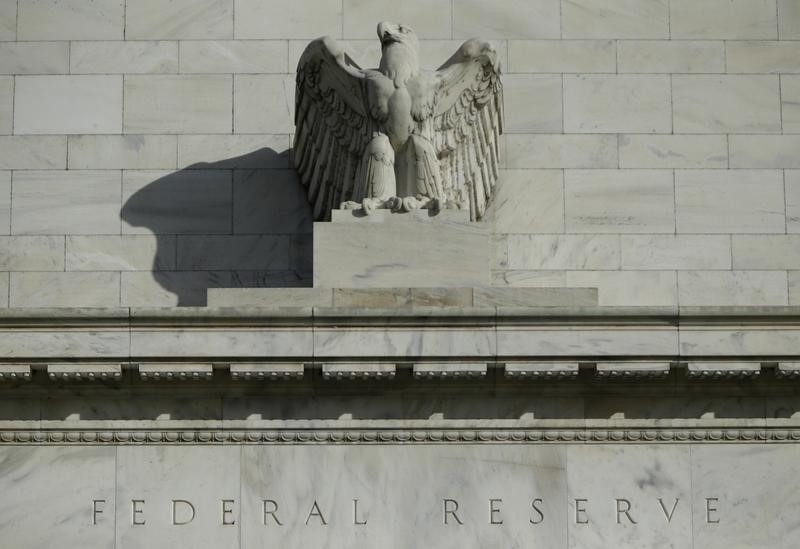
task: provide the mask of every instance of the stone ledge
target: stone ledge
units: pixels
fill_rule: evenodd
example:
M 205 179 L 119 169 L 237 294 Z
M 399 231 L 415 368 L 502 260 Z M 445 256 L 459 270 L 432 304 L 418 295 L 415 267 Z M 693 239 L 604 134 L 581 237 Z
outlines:
M 449 307 L 429 306 L 388 308 L 384 307 L 367 308 L 345 307 L 274 307 L 264 306 L 242 307 L 237 307 L 93 308 L 0 308 L 0 325 L 41 324 L 60 325 L 74 323 L 130 324 L 151 321 L 182 323 L 207 322 L 223 322 L 227 320 L 255 320 L 266 323 L 274 319 L 279 320 L 295 318 L 305 320 L 318 317 L 350 316 L 373 317 L 429 317 L 440 316 L 444 318 L 463 317 L 534 320 L 539 319 L 591 320 L 604 319 L 636 321 L 650 319 L 658 319 L 681 323 L 698 321 L 703 323 L 763 321 L 800 323 L 800 306 L 746 306 L 712 307 L 640 306 L 627 307 L 607 306 Z
M 616 360 L 706 362 L 717 360 L 795 362 L 800 351 L 800 309 L 793 307 L 771 308 L 721 308 L 679 310 L 671 308 L 561 307 L 512 308 L 502 307 L 422 307 L 374 308 L 316 307 L 312 308 L 132 309 L 64 309 L 51 316 L 34 309 L 8 309 L 0 311 L 0 359 L 13 363 L 37 362 L 70 363 L 150 362 L 169 357 L 177 361 L 202 362 L 288 362 L 402 361 L 479 360 L 487 362 L 565 361 L 603 362 Z
M 212 288 L 208 290 L 208 303 L 210 308 L 244 307 L 249 309 L 255 307 L 281 308 L 314 307 L 355 309 L 359 308 L 380 309 L 430 307 L 439 308 L 544 307 L 595 307 L 599 298 L 597 288 L 549 288 L 461 287 L 411 287 L 406 288 Z

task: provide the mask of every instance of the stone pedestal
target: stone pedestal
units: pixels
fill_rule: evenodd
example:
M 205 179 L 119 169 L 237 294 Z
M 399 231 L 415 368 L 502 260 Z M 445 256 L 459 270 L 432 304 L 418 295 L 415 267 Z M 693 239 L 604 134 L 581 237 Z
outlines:
M 489 240 L 489 226 L 469 221 L 469 213 L 464 211 L 443 211 L 435 215 L 426 210 L 397 214 L 384 210 L 373 211 L 368 215 L 346 210 L 333 211 L 332 222 L 314 223 L 314 287 L 335 288 L 440 287 L 489 286 L 492 251 Z

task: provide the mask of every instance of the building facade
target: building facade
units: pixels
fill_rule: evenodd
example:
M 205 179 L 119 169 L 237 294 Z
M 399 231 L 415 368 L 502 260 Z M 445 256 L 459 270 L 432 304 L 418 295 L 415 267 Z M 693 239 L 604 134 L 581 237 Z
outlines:
M 0 538 L 2 547 L 574 547 L 796 547 L 798 506 L 800 293 L 800 4 L 794 0 L 187 0 L 0 0 Z M 374 26 L 383 19 L 407 23 L 420 35 L 422 65 L 434 70 L 472 35 L 493 41 L 502 61 L 505 104 L 500 180 L 484 220 L 475 223 L 456 212 L 334 216 L 331 222 L 315 223 L 291 162 L 295 66 L 309 40 L 326 34 L 338 39 L 361 67 L 376 66 L 381 53 Z

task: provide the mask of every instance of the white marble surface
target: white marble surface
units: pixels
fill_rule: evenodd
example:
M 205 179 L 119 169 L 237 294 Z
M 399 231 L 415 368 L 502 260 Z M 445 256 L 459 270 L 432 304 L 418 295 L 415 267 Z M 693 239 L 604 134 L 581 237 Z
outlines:
M 509 45 L 509 70 L 513 72 L 556 73 L 590 73 L 594 72 L 609 73 L 614 71 L 616 67 L 615 42 L 611 40 L 512 40 Z
M 568 526 L 570 549 L 604 549 L 610 547 L 638 548 L 653 547 L 676 549 L 692 549 L 692 510 L 696 505 L 693 499 L 690 463 L 690 448 L 686 446 L 634 446 L 621 447 L 607 446 L 596 447 L 574 446 L 567 449 L 567 479 L 570 514 Z M 578 514 L 588 523 L 577 523 Z M 585 513 L 578 513 L 576 509 L 586 509 Z M 588 500 L 577 504 L 576 500 Z
M 795 548 L 800 538 L 793 516 L 799 507 L 796 445 L 730 444 L 464 445 L 343 445 L 141 446 L 4 447 L 0 450 L 1 534 L 16 547 L 245 547 L 249 548 L 366 547 L 454 546 L 466 548 L 543 546 L 554 549 L 623 547 L 710 548 Z
M 17 170 L 50 169 L 65 169 L 67 165 L 67 136 L 16 135 L 0 137 L 0 168 Z
M 639 134 L 625 134 L 619 136 L 619 157 L 620 167 L 626 169 L 637 168 L 726 168 L 728 163 L 728 144 L 724 135 L 661 135 Z
M 31 75 L 15 77 L 14 128 L 16 134 L 89 134 L 122 133 L 122 121 L 119 115 L 122 111 L 123 103 L 122 75 Z
M 0 536 L 8 548 L 60 547 L 69 548 L 88 547 L 107 549 L 115 547 L 114 535 L 116 449 L 112 447 L 50 447 L 46 448 L 9 446 L 0 448 L 0 489 L 3 495 L 0 499 Z M 92 500 L 105 500 L 105 504 L 97 504 L 103 511 L 97 525 L 92 525 Z
M 661 75 L 564 75 L 564 131 L 572 133 L 670 133 L 672 128 L 670 77 Z
M 189 73 L 283 73 L 287 71 L 287 59 L 288 45 L 285 41 L 267 40 L 249 40 L 245 41 L 225 40 L 201 40 L 181 42 L 180 54 L 182 71 Z
M 556 0 L 540 0 L 536 2 L 525 0 L 506 0 L 503 10 L 498 10 L 494 0 L 462 0 L 453 4 L 453 37 L 458 38 L 470 38 L 474 36 L 481 36 L 488 39 L 547 39 L 560 38 L 560 2 Z
M 312 39 L 326 35 L 337 37 L 341 36 L 342 26 L 342 0 L 279 0 L 268 3 L 258 0 L 237 0 L 236 5 L 236 15 L 234 26 L 234 36 L 238 39 L 272 39 L 281 38 Z
M 124 129 L 126 133 L 230 133 L 232 128 L 231 114 L 233 106 L 233 98 L 231 93 L 232 79 L 231 75 L 132 75 L 125 78 Z
M 378 356 L 401 357 L 430 356 L 491 356 L 496 354 L 495 333 L 491 327 L 467 329 L 438 329 L 434 331 L 415 329 L 386 330 L 380 329 L 356 329 L 348 330 L 319 327 L 314 330 L 314 352 L 316 357 L 346 356 L 363 357 Z
M 225 349 L 230 356 L 270 356 L 274 357 L 309 356 L 312 350 L 312 332 L 310 328 L 285 329 L 277 328 L 267 332 L 257 329 L 231 331 L 223 329 L 188 329 L 173 331 L 161 331 L 144 329 L 131 331 L 130 336 L 131 353 L 136 356 L 149 357 L 177 356 L 178 352 L 193 356 L 218 356 L 220 350 Z
M 138 0 L 134 2 L 126 2 L 126 38 L 130 40 L 153 39 L 208 39 L 231 38 L 233 33 L 233 23 L 234 17 L 232 0 L 173 0 L 165 4 L 157 0 Z
M 120 172 L 108 170 L 83 171 L 79 170 L 38 170 L 17 172 L 14 177 L 12 193 L 12 234 L 118 234 L 120 225 Z
M 127 330 L 121 329 L 95 330 L 90 329 L 67 332 L 63 330 L 10 330 L 0 330 L 0 356 L 7 358 L 38 356 L 44 358 L 73 358 L 78 357 L 87 358 L 118 357 L 128 355 L 130 346 L 129 334 Z
M 242 487 L 243 491 L 242 541 L 249 547 L 269 547 L 304 548 L 322 544 L 334 547 L 409 547 L 419 543 L 433 547 L 522 547 L 533 539 L 548 547 L 561 548 L 566 547 L 566 503 L 565 452 L 563 448 L 507 447 L 356 447 L 254 447 L 243 449 Z M 280 508 L 275 514 L 284 526 L 276 525 L 271 515 L 264 526 L 263 499 L 272 499 Z M 533 498 L 541 498 L 546 520 L 538 525 L 530 524 L 531 517 L 539 518 L 530 508 Z M 450 516 L 444 525 L 444 498 L 458 503 L 457 517 L 465 524 L 459 524 Z M 325 527 L 316 516 L 304 523 L 315 500 L 328 523 Z M 494 519 L 504 524 L 490 524 L 490 499 L 496 499 Z M 359 500 L 358 517 L 354 516 L 353 499 Z M 353 524 L 355 518 L 367 525 Z M 288 463 L 295 464 L 290 470 L 284 466 Z
M 783 127 L 785 131 L 794 132 L 800 131 L 800 76 L 796 75 L 782 75 L 781 80 L 782 117 L 783 123 Z
M 661 40 L 625 40 L 617 42 L 618 60 L 618 68 L 620 73 L 720 73 L 725 72 L 725 50 L 723 41 L 719 40 L 715 41 L 707 40 L 698 41 L 680 40 L 671 41 Z
M 568 0 L 562 3 L 562 38 L 606 38 L 612 36 L 629 39 L 639 38 L 644 39 L 667 38 L 669 34 L 669 21 L 668 4 L 666 0 Z
M 497 326 L 497 354 L 501 356 L 580 356 L 593 355 L 597 356 L 632 355 L 643 356 L 657 354 L 669 355 L 677 350 L 678 341 L 676 332 L 668 329 L 638 329 L 632 332 L 576 327 L 569 327 L 557 329 L 533 329 L 522 327 L 511 327 Z
M 800 545 L 800 531 L 794 518 L 800 509 L 798 458 L 799 447 L 795 445 L 765 446 L 760 444 L 731 448 L 708 446 L 692 447 L 692 459 L 693 497 L 698 504 L 694 510 L 693 536 L 696 546 L 712 549 L 748 549 L 756 547 L 767 547 L 777 549 L 790 549 Z M 702 498 L 715 497 L 712 506 L 720 511 L 711 515 L 711 520 L 719 520 L 711 524 Z
M 613 135 L 540 134 L 510 134 L 505 136 L 507 163 L 509 169 L 550 169 L 577 168 L 590 169 L 614 168 L 618 167 L 617 140 Z
M 69 73 L 69 64 L 70 54 L 68 42 L 9 42 L 0 44 L 0 74 L 64 74 Z
M 681 39 L 694 38 L 692 39 L 777 39 L 777 13 L 775 0 L 674 0 L 670 4 L 671 37 Z
M 351 222 L 314 223 L 314 286 L 346 288 L 384 287 L 443 287 L 488 286 L 490 279 L 489 265 L 491 254 L 487 224 L 456 220 L 418 219 L 408 214 L 387 214 L 385 218 L 368 216 Z M 418 215 L 427 214 L 425 210 Z
M 69 169 L 173 169 L 177 167 L 175 151 L 177 147 L 177 136 L 159 135 L 114 135 L 92 136 L 70 136 L 68 146 Z
M 800 39 L 800 6 L 792 0 L 778 0 L 779 32 L 780 39 Z
M 675 170 L 675 201 L 677 233 L 786 233 L 784 197 L 782 173 L 777 170 Z
M 64 2 L 57 0 L 34 0 L 21 2 L 17 14 L 17 40 L 72 40 L 76 39 L 93 40 L 123 40 L 125 23 L 125 0 L 94 0 L 90 2 Z
M 177 43 L 166 41 L 142 41 L 75 41 L 71 43 L 69 54 L 69 65 L 71 74 L 102 74 L 125 73 L 139 74 L 160 73 L 173 73 L 178 71 L 179 61 L 179 49 Z
M 565 224 L 567 233 L 675 233 L 674 187 L 673 174 L 668 170 L 566 170 L 564 176 Z
M 675 75 L 672 79 L 672 103 L 675 133 L 779 133 L 781 126 L 780 98 L 778 77 L 769 75 Z
M 0 76 L 0 134 L 8 134 L 12 133 L 13 123 L 13 114 L 14 78 L 10 76 Z
M 133 549 L 157 547 L 239 547 L 239 504 L 231 505 L 232 513 L 225 518 L 238 524 L 222 525 L 222 500 L 239 501 L 241 493 L 240 472 L 240 448 L 234 446 L 220 447 L 141 447 L 131 446 L 117 449 L 116 505 L 116 546 Z M 177 503 L 173 514 L 173 500 L 187 500 L 194 508 L 194 519 L 186 524 L 174 524 L 188 521 L 193 514 L 185 503 Z M 142 512 L 136 514 L 136 522 L 145 521 L 143 525 L 134 524 L 133 504 L 131 500 L 144 500 L 137 508 Z

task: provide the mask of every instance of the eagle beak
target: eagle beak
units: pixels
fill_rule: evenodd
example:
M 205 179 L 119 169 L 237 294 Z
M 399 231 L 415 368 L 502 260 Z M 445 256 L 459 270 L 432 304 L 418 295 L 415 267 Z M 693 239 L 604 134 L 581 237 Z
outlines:
M 390 42 L 394 41 L 394 36 L 391 31 L 391 23 L 385 21 L 378 24 L 377 32 L 380 42 L 385 45 Z

